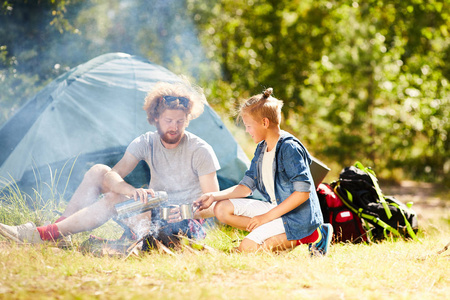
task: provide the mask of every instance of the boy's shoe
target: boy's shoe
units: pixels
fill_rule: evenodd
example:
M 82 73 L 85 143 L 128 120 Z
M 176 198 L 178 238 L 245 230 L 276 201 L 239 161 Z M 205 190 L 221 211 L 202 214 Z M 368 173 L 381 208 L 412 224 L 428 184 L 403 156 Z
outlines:
M 0 223 L 0 234 L 8 239 L 16 242 L 20 244 L 28 243 L 33 244 L 40 244 L 44 243 L 40 236 L 35 224 L 29 221 L 28 223 L 16 226 L 10 226 Z
M 324 256 L 327 254 L 329 246 L 330 245 L 333 234 L 333 228 L 331 224 L 324 224 L 319 227 L 319 229 L 321 234 L 321 238 L 318 242 L 311 244 L 309 244 L 309 249 L 311 257 L 312 256 L 317 256 L 319 257 Z

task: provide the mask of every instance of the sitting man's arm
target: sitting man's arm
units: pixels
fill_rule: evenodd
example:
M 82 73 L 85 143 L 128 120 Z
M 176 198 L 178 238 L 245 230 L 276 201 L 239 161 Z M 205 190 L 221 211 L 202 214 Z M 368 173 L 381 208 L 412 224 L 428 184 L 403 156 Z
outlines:
M 130 153 L 126 151 L 122 158 L 112 169 L 112 170 L 106 173 L 104 179 L 104 186 L 111 192 L 122 194 L 143 202 L 147 201 L 147 195 L 150 193 L 148 189 L 137 189 L 131 185 L 126 182 L 123 178 L 133 171 L 139 162 L 139 160 Z
M 218 192 L 219 190 L 219 185 L 217 177 L 216 172 L 214 172 L 201 176 L 199 176 L 200 183 L 202 190 L 203 194 L 213 192 Z M 214 205 L 213 205 L 207 209 L 201 211 L 197 211 L 195 214 L 195 218 L 209 218 L 214 216 Z

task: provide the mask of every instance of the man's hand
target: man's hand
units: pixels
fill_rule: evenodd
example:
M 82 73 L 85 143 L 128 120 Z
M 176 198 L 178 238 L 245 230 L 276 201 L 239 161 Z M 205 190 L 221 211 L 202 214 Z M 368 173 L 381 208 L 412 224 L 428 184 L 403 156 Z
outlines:
M 213 193 L 207 193 L 209 194 L 205 194 L 200 197 L 193 203 L 194 207 L 198 207 L 198 210 L 201 211 L 207 209 L 214 203 L 215 199 Z
M 246 230 L 250 232 L 262 225 L 269 222 L 271 220 L 267 218 L 265 214 L 257 216 L 256 216 L 250 219 L 250 220 L 247 226 Z
M 132 197 L 136 201 L 140 201 L 144 203 L 147 203 L 148 201 L 148 197 L 149 193 L 153 198 L 155 195 L 153 189 L 149 189 L 139 188 L 134 190 Z

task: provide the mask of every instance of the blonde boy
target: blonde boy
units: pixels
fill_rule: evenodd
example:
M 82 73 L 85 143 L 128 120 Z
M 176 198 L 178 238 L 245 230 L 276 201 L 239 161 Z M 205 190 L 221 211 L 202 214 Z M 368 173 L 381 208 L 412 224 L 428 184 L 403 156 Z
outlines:
M 309 250 L 312 256 L 322 256 L 327 254 L 333 231 L 331 224 L 323 224 L 323 219 L 309 166 L 311 162 L 310 155 L 300 141 L 290 134 L 280 129 L 281 110 L 283 102 L 271 96 L 274 91 L 270 87 L 261 94 L 255 95 L 249 99 L 241 106 L 239 115 L 252 139 L 258 144 L 249 169 L 239 184 L 226 190 L 203 194 L 196 202 L 201 209 L 206 209 L 216 202 L 214 210 L 216 217 L 222 222 L 243 230 L 250 232 L 238 247 L 240 251 L 252 252 L 264 249 L 271 250 L 281 250 L 293 248 L 300 244 L 309 244 Z M 251 194 L 256 189 L 264 196 L 264 200 L 243 199 Z

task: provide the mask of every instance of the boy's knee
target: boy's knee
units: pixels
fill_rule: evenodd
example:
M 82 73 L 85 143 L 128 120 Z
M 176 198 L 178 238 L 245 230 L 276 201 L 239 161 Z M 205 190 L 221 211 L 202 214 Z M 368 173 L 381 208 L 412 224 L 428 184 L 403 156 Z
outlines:
M 244 238 L 244 239 L 239 246 L 238 249 L 241 252 L 254 252 L 258 251 L 261 247 L 258 243 L 254 242 L 254 241 L 247 238 Z
M 222 222 L 222 223 L 226 223 L 227 217 L 230 215 L 234 213 L 233 205 L 230 201 L 226 200 L 225 201 L 221 201 L 217 202 L 214 208 L 214 214 L 218 220 Z

